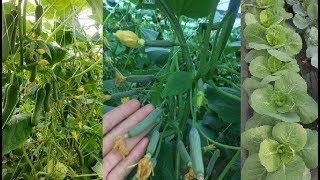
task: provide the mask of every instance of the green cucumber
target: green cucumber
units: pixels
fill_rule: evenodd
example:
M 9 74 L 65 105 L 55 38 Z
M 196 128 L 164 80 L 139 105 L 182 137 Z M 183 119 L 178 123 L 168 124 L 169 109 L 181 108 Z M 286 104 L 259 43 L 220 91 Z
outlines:
M 30 71 L 30 75 L 29 80 L 30 82 L 34 82 L 36 78 L 37 70 L 37 66 L 32 66 Z
M 75 150 L 78 156 L 79 161 L 79 165 L 82 166 L 84 165 L 84 158 L 82 153 L 76 141 L 74 141 L 74 144 Z
M 204 177 L 204 167 L 203 163 L 201 147 L 201 143 L 200 136 L 197 129 L 193 127 L 190 131 L 189 134 L 190 148 L 192 163 L 194 171 L 197 177 L 197 178 L 202 177 Z
M 61 120 L 61 125 L 62 127 L 66 127 L 67 123 L 67 119 L 69 114 L 69 108 L 70 110 L 69 106 L 71 106 L 67 104 L 63 109 L 63 116 Z
M 156 78 L 152 75 L 130 75 L 132 76 L 127 76 L 126 79 L 126 81 L 131 82 L 135 82 L 148 83 L 154 81 Z
M 35 11 L 35 22 L 39 21 L 39 22 L 35 28 L 35 32 L 34 30 L 36 36 L 40 36 L 42 32 L 42 23 L 43 7 L 41 5 L 37 5 Z
M 54 101 L 58 101 L 58 83 L 55 81 L 52 82 L 53 86 L 52 85 L 53 93 L 53 97 Z
M 44 88 L 40 87 L 37 91 L 36 96 L 36 102 L 32 116 L 31 120 L 31 124 L 34 126 L 36 126 L 39 122 L 41 115 L 43 105 L 46 94 L 46 90 Z
M 184 162 L 188 164 L 189 167 L 192 163 L 192 161 L 189 154 L 188 153 L 184 144 L 180 139 L 178 142 L 178 150 L 181 157 Z
M 130 91 L 126 91 L 117 93 L 111 95 L 111 99 L 113 100 L 117 100 L 122 98 L 124 97 L 128 97 L 138 94 L 138 90 L 128 90 Z
M 50 83 L 46 83 L 44 89 L 45 87 L 46 95 L 44 101 L 44 110 L 45 112 L 49 112 L 50 110 L 50 96 L 52 89 L 52 87 Z
M 145 45 L 144 43 L 145 46 L 154 47 L 169 47 L 178 46 L 178 44 L 167 40 L 148 40 L 150 41 L 145 41 Z
M 14 25 L 14 18 L 12 14 L 5 14 L 3 19 L 2 22 L 2 62 L 3 62 L 8 59 L 9 53 L 10 45 L 9 45 L 11 41 L 11 36 L 13 31 Z
M 10 84 L 7 89 L 6 91 L 5 98 L 4 107 L 2 113 L 2 125 L 9 120 L 12 116 L 15 109 L 17 103 L 19 99 L 18 96 L 18 87 L 12 84 Z
M 159 106 L 158 108 L 154 109 L 144 120 L 140 122 L 131 129 L 128 133 L 128 138 L 133 137 L 141 133 L 147 128 L 157 121 L 159 118 L 162 112 L 162 110 Z
M 15 47 L 17 32 L 18 15 L 18 11 L 16 10 L 12 10 L 11 13 L 13 17 L 13 22 L 12 27 L 13 25 L 13 30 L 11 35 L 10 44 L 10 54 L 14 54 L 15 52 Z
M 216 161 L 220 155 L 220 150 L 218 149 L 216 150 L 215 151 L 210 159 L 206 169 L 206 173 L 207 175 L 211 174 L 214 167 Z
M 149 154 L 151 157 L 155 151 L 159 140 L 160 134 L 158 130 L 155 130 L 152 134 L 151 138 L 150 139 L 149 144 L 147 148 L 146 154 Z

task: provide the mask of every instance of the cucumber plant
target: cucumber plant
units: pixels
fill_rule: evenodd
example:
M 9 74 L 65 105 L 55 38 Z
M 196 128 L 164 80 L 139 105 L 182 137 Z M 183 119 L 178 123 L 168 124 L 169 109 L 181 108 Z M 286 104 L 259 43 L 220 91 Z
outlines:
M 240 149 L 240 67 L 240 44 L 239 27 L 234 26 L 238 13 L 240 1 L 230 1 L 228 9 L 223 16 L 217 10 L 219 1 L 208 1 L 200 3 L 194 0 L 182 1 L 156 0 L 152 2 L 136 1 L 132 0 L 115 2 L 105 1 L 103 21 L 108 23 L 104 26 L 104 58 L 103 91 L 105 95 L 103 107 L 105 113 L 122 103 L 126 99 L 137 98 L 143 105 L 150 103 L 157 107 L 146 119 L 127 132 L 123 137 L 128 138 L 138 135 L 153 123 L 154 127 L 150 134 L 155 131 L 159 131 L 159 141 L 154 154 L 143 158 L 127 179 L 161 179 L 165 178 L 174 179 L 208 179 L 216 177 L 223 178 L 240 177 L 239 153 L 232 153 Z M 119 136 L 113 143 L 124 159 L 129 152 L 124 150 L 125 142 Z M 211 169 L 205 171 L 209 161 L 214 153 L 215 148 L 203 148 L 209 146 L 218 148 L 220 154 L 210 162 Z M 217 167 L 229 164 L 226 168 L 218 169 Z
M 99 167 L 101 163 L 102 142 L 101 133 L 102 106 L 100 100 L 102 92 L 102 58 L 101 54 L 102 38 L 99 33 L 102 25 L 101 16 L 97 10 L 102 7 L 102 2 L 86 0 L 76 1 L 21 0 L 9 0 L 1 3 L 3 15 L 2 22 L 2 81 L 3 96 L 2 103 L 2 179 L 74 179 L 78 178 L 87 179 L 102 177 Z M 86 24 L 80 19 L 86 18 Z M 90 32 L 86 29 L 92 25 Z
M 304 42 L 296 30 L 291 22 L 293 15 L 287 12 L 284 7 L 287 6 L 284 0 L 268 1 L 246 1 L 244 5 L 245 9 L 245 27 L 243 33 L 248 51 L 244 60 L 249 64 L 250 77 L 243 81 L 243 86 L 249 98 L 249 104 L 253 111 L 253 116 L 247 121 L 245 130 L 241 135 L 241 146 L 245 149 L 249 151 L 249 156 L 244 162 L 241 175 L 243 180 L 252 179 L 290 179 L 294 177 L 296 179 L 311 179 L 310 170 L 315 168 L 319 165 L 316 159 L 318 148 L 318 131 L 307 128 L 307 125 L 313 123 L 318 117 L 318 104 L 307 92 L 307 84 L 299 73 L 300 69 L 297 62 L 297 55 L 301 50 Z M 296 16 L 292 20 L 296 24 Z

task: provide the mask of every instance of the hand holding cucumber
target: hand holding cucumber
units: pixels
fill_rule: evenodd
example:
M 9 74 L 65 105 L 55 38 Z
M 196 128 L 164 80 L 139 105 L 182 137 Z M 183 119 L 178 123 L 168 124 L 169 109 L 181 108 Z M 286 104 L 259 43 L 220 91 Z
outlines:
M 151 130 L 155 123 L 150 123 L 150 116 L 152 116 L 160 110 L 154 111 L 154 107 L 150 104 L 140 108 L 140 102 L 136 100 L 132 100 L 120 106 L 105 114 L 103 118 L 103 176 L 103 180 L 116 179 L 125 179 L 132 169 L 127 167 L 137 163 L 144 155 L 146 151 L 149 141 L 145 136 Z M 146 120 L 148 120 L 148 127 L 142 126 L 146 129 L 141 130 L 139 129 L 135 136 L 128 136 L 128 132 L 132 131 L 132 129 L 136 130 L 138 125 Z M 124 137 L 125 149 L 121 149 L 121 143 L 116 140 L 120 137 Z M 124 157 L 123 154 L 113 150 L 117 144 L 119 147 L 119 151 L 123 150 L 124 152 L 127 151 Z

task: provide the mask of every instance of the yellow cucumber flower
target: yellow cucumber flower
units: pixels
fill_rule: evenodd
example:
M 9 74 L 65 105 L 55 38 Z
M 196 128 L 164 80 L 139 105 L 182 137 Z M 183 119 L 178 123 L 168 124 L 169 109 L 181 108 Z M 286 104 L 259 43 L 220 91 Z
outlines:
M 83 92 L 84 90 L 83 86 L 79 86 L 77 90 L 79 92 Z
M 43 49 L 36 49 L 37 53 L 41 55 L 43 55 L 45 52 L 45 50 Z
M 47 60 L 43 59 L 42 59 L 37 63 L 40 65 L 45 66 L 49 64 L 49 62 Z
M 195 174 L 192 167 L 189 167 L 189 170 L 187 174 L 185 174 L 184 179 L 185 180 L 192 180 L 196 179 Z
M 75 140 L 76 141 L 78 142 L 78 135 L 76 131 L 72 131 L 71 134 L 72 136 Z
M 126 77 L 121 74 L 118 70 L 116 70 L 115 74 L 115 76 L 116 74 L 115 83 L 117 87 L 122 87 L 123 86 L 125 81 L 126 81 Z
M 122 159 L 126 159 L 125 158 L 129 153 L 129 152 L 124 141 L 124 137 L 122 136 L 117 136 L 115 140 L 114 145 L 112 151 L 113 152 L 119 151 L 119 152 L 122 157 Z
M 152 169 L 151 158 L 150 154 L 146 154 L 138 163 L 138 167 L 136 176 L 138 180 L 147 180 L 151 174 Z
M 115 33 L 113 33 L 120 41 L 123 44 L 128 47 L 134 48 L 135 47 L 139 45 L 143 45 L 144 44 L 144 40 L 143 39 L 139 39 L 139 38 L 134 32 L 127 30 L 119 30 Z
M 123 104 L 129 101 L 130 99 L 130 97 L 124 97 L 122 98 L 121 99 L 121 103 Z

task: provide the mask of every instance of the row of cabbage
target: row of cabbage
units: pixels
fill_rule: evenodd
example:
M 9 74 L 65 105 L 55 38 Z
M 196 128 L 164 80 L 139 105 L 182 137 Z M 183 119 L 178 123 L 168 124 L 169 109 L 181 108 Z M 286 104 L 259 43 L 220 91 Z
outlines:
M 242 170 L 242 179 L 299 179 L 303 180 L 311 178 L 310 169 L 315 169 L 318 165 L 318 132 L 310 129 L 304 128 L 304 125 L 312 123 L 318 118 L 318 106 L 312 97 L 307 94 L 307 85 L 305 81 L 299 74 L 300 70 L 295 57 L 301 50 L 303 42 L 295 27 L 289 23 L 296 14 L 289 13 L 284 9 L 285 4 L 284 0 L 246 0 L 244 7 L 245 9 L 245 24 L 244 35 L 248 52 L 244 60 L 249 64 L 249 69 L 251 76 L 243 82 L 243 86 L 246 91 L 249 98 L 249 103 L 253 110 L 253 114 L 246 124 L 245 130 L 241 135 L 241 146 L 249 151 L 249 156 L 244 163 Z

